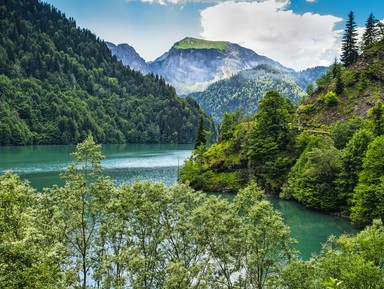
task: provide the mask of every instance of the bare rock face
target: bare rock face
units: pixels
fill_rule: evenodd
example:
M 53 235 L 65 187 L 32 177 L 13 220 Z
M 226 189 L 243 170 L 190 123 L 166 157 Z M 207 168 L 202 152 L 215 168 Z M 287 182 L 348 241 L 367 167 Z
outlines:
M 192 92 L 203 91 L 211 84 L 219 80 L 229 78 L 240 71 L 253 68 L 261 64 L 268 64 L 284 71 L 291 71 L 291 70 L 272 60 L 264 56 L 259 55 L 253 51 L 232 43 L 215 41 L 207 41 L 190 38 L 186 38 L 181 41 L 176 43 L 169 51 L 154 61 L 149 63 L 150 70 L 155 74 L 161 75 L 171 84 L 175 87 L 177 92 L 181 95 L 188 94 Z
M 125 65 L 130 67 L 131 69 L 142 72 L 144 74 L 148 74 L 149 72 L 148 66 L 146 62 L 136 51 L 133 47 L 127 44 L 122 44 L 116 45 L 112 43 L 108 42 L 106 42 L 107 47 L 109 48 L 114 56 Z

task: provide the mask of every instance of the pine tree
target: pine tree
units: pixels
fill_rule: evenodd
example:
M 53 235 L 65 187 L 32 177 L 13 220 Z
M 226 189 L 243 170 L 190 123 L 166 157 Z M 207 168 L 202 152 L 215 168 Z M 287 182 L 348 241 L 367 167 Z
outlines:
M 362 48 L 363 50 L 368 48 L 374 44 L 377 40 L 379 31 L 378 32 L 377 22 L 378 22 L 375 18 L 373 14 L 374 13 L 371 13 L 368 18 L 365 27 L 365 31 L 363 35 L 362 46 Z
M 348 20 L 346 24 L 345 34 L 344 35 L 342 41 L 342 52 L 341 59 L 345 67 L 347 67 L 353 63 L 356 59 L 358 55 L 357 40 L 357 35 L 356 24 L 354 20 L 354 16 L 353 11 L 351 11 L 348 16 Z
M 206 137 L 205 124 L 203 116 L 202 118 L 201 116 L 198 125 L 198 127 L 196 135 L 196 139 L 195 141 L 194 148 L 195 150 L 199 148 L 202 145 L 206 145 L 207 142 Z

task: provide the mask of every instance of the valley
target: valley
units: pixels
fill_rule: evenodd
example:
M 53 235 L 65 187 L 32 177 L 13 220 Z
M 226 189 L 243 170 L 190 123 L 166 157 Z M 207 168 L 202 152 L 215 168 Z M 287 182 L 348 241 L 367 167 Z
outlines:
M 0 5 L 0 287 L 7 289 L 65 288 L 232 289 L 384 288 L 384 75 L 384 24 L 370 14 L 359 40 L 353 11 L 349 12 L 340 44 L 340 18 L 300 11 L 287 0 L 278 1 L 213 3 L 126 1 L 66 1 L 61 4 L 84 9 L 91 13 L 79 16 L 82 20 L 100 8 L 104 14 L 95 21 L 103 23 L 104 16 L 123 21 L 135 19 L 140 25 L 137 33 L 144 33 L 148 23 L 161 19 L 159 36 L 163 38 L 177 31 L 165 27 L 191 8 L 200 18 L 203 39 L 183 36 L 154 61 L 146 62 L 131 45 L 107 42 L 49 3 L 38 0 L 3 0 Z M 287 55 L 281 52 L 277 57 L 289 63 L 323 63 L 341 47 L 341 53 L 330 66 L 311 66 L 296 71 L 251 49 L 242 41 L 224 41 L 212 38 L 224 26 L 230 36 L 259 35 L 260 50 L 268 42 L 272 50 L 287 48 L 293 38 L 296 50 Z M 253 20 L 269 19 L 248 30 L 243 24 L 248 17 L 240 10 L 235 10 L 245 18 L 225 26 L 235 13 L 230 13 L 210 27 L 218 12 L 245 5 Z M 144 42 L 155 51 L 160 51 L 155 33 Z M 265 11 L 280 16 L 273 21 L 258 12 Z M 111 39 L 118 39 L 119 30 L 109 30 Z M 317 7 L 319 1 L 306 1 L 305 7 Z M 229 33 L 238 25 L 247 33 Z M 303 50 L 303 37 L 311 42 Z M 123 33 L 135 30 L 125 24 Z M 308 26 L 294 30 L 297 24 Z M 187 17 L 178 24 L 189 23 Z M 286 57 L 299 57 L 292 62 Z M 276 26 L 281 19 L 285 26 Z

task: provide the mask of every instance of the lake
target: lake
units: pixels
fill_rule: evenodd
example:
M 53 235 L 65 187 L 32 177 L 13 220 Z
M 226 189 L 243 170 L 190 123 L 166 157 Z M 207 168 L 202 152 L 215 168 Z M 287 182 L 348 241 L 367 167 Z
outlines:
M 103 168 L 104 174 L 109 176 L 117 184 L 132 183 L 137 179 L 161 182 L 167 185 L 176 184 L 178 170 L 190 155 L 194 145 L 145 144 L 123 144 L 121 145 L 103 145 L 102 153 L 107 157 L 103 162 Z M 0 173 L 10 170 L 24 178 L 29 180 L 32 186 L 40 190 L 44 187 L 50 187 L 54 184 L 64 184 L 59 178 L 59 173 L 64 171 L 73 160 L 69 154 L 75 150 L 75 146 L 27 146 L 25 147 L 0 147 Z M 296 247 L 304 258 L 309 258 L 312 252 L 319 252 L 322 245 L 331 234 L 338 236 L 343 233 L 354 233 L 358 230 L 346 220 L 306 208 L 296 202 L 282 200 L 275 197 L 268 197 L 275 209 L 281 211 L 286 222 L 291 228 L 292 236 L 299 241 Z M 224 197 L 231 199 L 234 195 L 220 194 Z

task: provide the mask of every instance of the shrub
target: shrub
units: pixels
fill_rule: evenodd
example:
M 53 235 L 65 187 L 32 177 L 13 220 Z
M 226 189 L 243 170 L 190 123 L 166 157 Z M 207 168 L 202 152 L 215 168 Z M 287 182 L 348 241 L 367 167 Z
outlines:
M 340 100 L 334 91 L 330 91 L 325 95 L 324 99 L 324 103 L 328 106 L 335 106 L 339 104 Z

